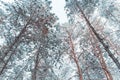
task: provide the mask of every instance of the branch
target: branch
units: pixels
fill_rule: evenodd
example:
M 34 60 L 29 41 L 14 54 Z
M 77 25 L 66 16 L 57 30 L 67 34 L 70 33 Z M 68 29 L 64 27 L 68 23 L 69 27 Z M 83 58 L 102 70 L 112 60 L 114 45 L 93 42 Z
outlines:
M 87 18 L 80 6 L 77 2 L 77 0 L 75 0 L 76 2 L 76 4 L 84 18 L 86 22 L 89 27 L 93 32 L 95 36 L 96 36 L 98 40 L 102 45 L 110 57 L 114 62 L 118 68 L 119 70 L 120 68 L 120 64 L 118 60 L 118 59 L 115 58 L 115 57 L 110 50 L 107 44 L 105 44 L 102 38 L 101 39 L 99 35 L 91 24 L 89 20 Z

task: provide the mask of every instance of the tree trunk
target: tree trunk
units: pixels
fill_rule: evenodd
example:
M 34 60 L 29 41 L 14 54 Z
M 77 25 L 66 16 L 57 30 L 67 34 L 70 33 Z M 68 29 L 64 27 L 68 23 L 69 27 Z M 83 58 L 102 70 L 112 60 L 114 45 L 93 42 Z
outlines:
M 74 60 L 77 67 L 78 72 L 79 76 L 79 80 L 83 80 L 82 71 L 80 67 L 78 58 L 75 53 L 74 46 L 70 33 L 68 31 L 69 38 L 69 42 L 71 49 L 72 56 Z
M 76 5 L 79 9 L 85 20 L 90 29 L 92 30 L 98 40 L 102 45 L 108 54 L 109 56 L 114 62 L 118 68 L 119 70 L 120 68 L 120 63 L 119 62 L 115 57 L 110 50 L 108 45 L 104 43 L 104 41 L 103 40 L 95 30 L 93 26 L 92 26 L 90 22 L 87 18 L 80 6 L 77 2 L 77 0 L 74 1 L 76 1 Z

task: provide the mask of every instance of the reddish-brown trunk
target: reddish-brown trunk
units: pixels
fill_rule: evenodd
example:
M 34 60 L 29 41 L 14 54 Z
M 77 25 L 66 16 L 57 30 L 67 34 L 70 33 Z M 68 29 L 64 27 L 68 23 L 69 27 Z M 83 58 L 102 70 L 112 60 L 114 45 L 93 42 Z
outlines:
M 106 76 L 107 80 L 113 80 L 111 73 L 109 71 L 107 67 L 107 66 L 103 57 L 100 47 L 98 45 L 96 41 L 95 35 L 92 33 L 92 31 L 90 30 L 90 33 L 92 35 L 92 38 L 95 44 L 95 47 L 92 48 L 95 48 L 95 49 L 93 49 L 95 53 L 96 56 L 96 55 Z M 97 53 L 97 51 L 100 51 Z M 93 43 L 92 40 L 91 41 Z M 95 50 L 95 49 L 97 49 Z M 96 51 L 96 50 L 98 50 Z
M 69 38 L 69 42 L 71 49 L 71 53 L 74 60 L 76 64 L 79 76 L 79 80 L 83 80 L 82 72 L 81 68 L 79 64 L 78 58 L 75 53 L 74 46 L 70 33 L 68 31 Z

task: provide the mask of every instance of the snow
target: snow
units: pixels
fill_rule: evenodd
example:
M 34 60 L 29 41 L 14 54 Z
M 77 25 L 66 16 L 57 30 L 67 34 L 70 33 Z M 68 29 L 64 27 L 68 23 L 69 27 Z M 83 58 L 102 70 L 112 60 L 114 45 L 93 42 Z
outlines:
M 5 39 L 0 37 L 0 45 L 2 45 L 4 43 Z
M 2 1 L 11 3 L 15 1 L 13 0 L 0 0 Z

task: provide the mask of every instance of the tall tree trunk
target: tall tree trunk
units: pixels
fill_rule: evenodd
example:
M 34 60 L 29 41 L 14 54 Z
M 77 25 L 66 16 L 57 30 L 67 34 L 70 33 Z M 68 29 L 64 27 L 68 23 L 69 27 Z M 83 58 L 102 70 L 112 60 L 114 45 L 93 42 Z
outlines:
M 83 80 L 82 71 L 80 66 L 79 63 L 78 57 L 77 57 L 75 52 L 74 47 L 73 41 L 71 37 L 71 35 L 68 31 L 69 39 L 69 46 L 70 44 L 72 56 L 74 60 L 77 67 L 78 72 L 79 76 L 79 80 Z
M 36 80 L 37 76 L 36 77 L 38 68 L 39 62 L 39 50 L 38 50 L 36 55 L 35 64 L 32 76 L 32 80 Z
M 106 76 L 107 80 L 113 80 L 112 76 L 109 70 L 109 71 L 105 62 L 104 58 L 104 59 L 101 50 L 98 44 L 96 41 L 95 35 L 93 34 L 92 30 L 90 29 L 90 33 L 92 37 L 95 44 L 95 46 L 93 46 L 94 49 L 93 50 L 94 50 L 95 54 L 99 61 L 103 70 Z M 93 44 L 92 39 L 91 42 Z M 98 51 L 98 53 L 97 52 Z M 95 49 L 96 49 L 96 50 Z
M 110 50 L 108 45 L 104 43 L 103 39 L 101 38 L 94 28 L 91 24 L 90 21 L 89 21 L 84 13 L 84 12 L 81 8 L 79 4 L 78 5 L 77 0 L 75 0 L 76 5 L 79 9 L 81 13 L 83 16 L 83 17 L 85 20 L 90 29 L 91 29 L 98 40 L 102 45 L 110 57 L 114 62 L 118 68 L 119 70 L 120 68 L 120 64 L 118 60 L 118 59 L 115 58 L 115 57 Z
M 5 54 L 2 59 L 4 60 L 4 59 L 10 51 L 12 51 L 13 48 L 15 44 L 19 41 L 22 36 L 23 33 L 24 35 L 24 31 L 25 32 L 28 25 L 30 21 L 31 20 L 29 20 L 24 27 L 19 34 L 15 39 L 15 41 L 11 44 L 9 48 L 4 54 Z M 15 51 L 11 52 L 10 56 L 8 58 L 4 64 L 0 72 L 0 76 L 2 74 L 8 63 L 12 56 L 13 56 L 14 52 Z
M 21 37 L 23 33 L 24 35 L 24 31 L 25 32 L 28 25 L 30 21 L 31 20 L 29 20 L 24 27 L 20 32 L 18 36 L 15 38 L 14 42 L 10 45 L 9 49 L 5 52 L 3 58 L 1 59 L 5 60 L 4 59 L 10 51 L 12 51 L 13 48 L 16 43 L 20 41 L 19 40 Z

